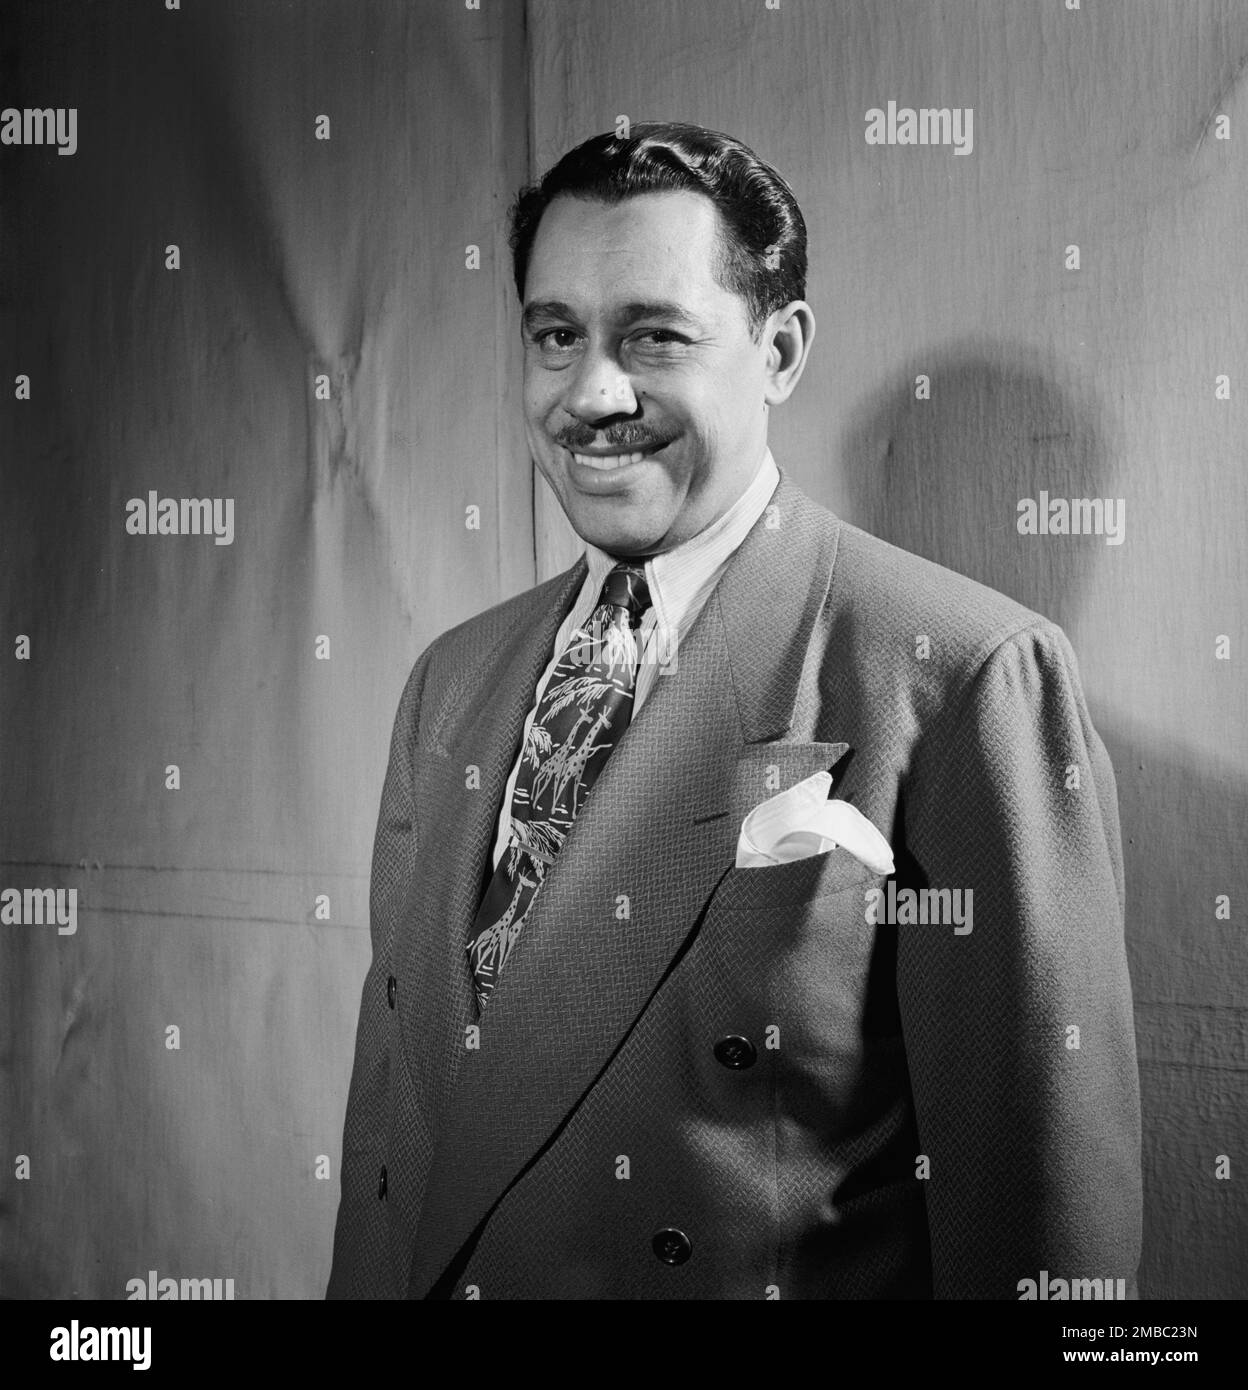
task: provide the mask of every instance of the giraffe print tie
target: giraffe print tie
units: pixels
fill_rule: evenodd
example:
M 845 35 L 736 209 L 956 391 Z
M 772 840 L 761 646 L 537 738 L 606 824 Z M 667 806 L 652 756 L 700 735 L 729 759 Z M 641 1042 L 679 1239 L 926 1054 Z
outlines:
M 545 688 L 525 741 L 512 798 L 510 839 L 489 883 L 473 923 L 467 950 L 479 1012 L 483 1012 L 503 969 L 517 945 L 528 909 L 595 781 L 631 719 L 638 663 L 637 628 L 650 602 L 643 561 L 618 563 L 608 574 L 592 617 L 584 628 L 575 629 Z

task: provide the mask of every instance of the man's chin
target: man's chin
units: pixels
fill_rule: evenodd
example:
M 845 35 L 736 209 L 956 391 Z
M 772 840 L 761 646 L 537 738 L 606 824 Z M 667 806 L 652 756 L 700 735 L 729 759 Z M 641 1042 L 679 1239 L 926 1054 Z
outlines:
M 633 513 L 629 508 L 616 508 L 616 515 L 604 515 L 606 508 L 577 506 L 564 509 L 573 528 L 581 539 L 610 554 L 625 555 L 649 553 L 659 548 L 669 528 L 644 513 Z
M 582 539 L 612 554 L 644 553 L 657 548 L 669 532 L 682 499 L 671 495 L 665 470 L 658 479 L 653 474 L 660 466 L 646 459 L 637 464 L 623 465 L 611 473 L 584 479 L 589 470 L 581 465 L 573 465 L 579 477 L 566 472 L 556 493 L 571 525 Z

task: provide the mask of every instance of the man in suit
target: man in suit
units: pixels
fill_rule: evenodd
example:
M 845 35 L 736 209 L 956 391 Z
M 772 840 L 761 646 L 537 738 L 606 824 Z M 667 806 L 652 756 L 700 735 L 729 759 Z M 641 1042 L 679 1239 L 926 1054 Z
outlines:
M 811 501 L 778 469 L 767 446 L 767 415 L 796 388 L 813 341 L 802 215 L 784 179 L 734 139 L 686 125 L 648 125 L 583 143 L 516 200 L 511 234 L 525 345 L 524 404 L 531 453 L 587 548 L 572 569 L 442 635 L 417 661 L 398 707 L 375 844 L 371 905 L 372 963 L 365 980 L 347 1115 L 330 1296 L 436 1298 L 1018 1298 L 1029 1280 L 1134 1281 L 1140 1242 L 1139 1112 L 1115 784 L 1062 631 L 1003 596 L 862 533 Z M 821 772 L 842 820 L 865 816 L 891 846 L 892 868 L 836 839 L 739 868 L 738 839 L 748 812 Z

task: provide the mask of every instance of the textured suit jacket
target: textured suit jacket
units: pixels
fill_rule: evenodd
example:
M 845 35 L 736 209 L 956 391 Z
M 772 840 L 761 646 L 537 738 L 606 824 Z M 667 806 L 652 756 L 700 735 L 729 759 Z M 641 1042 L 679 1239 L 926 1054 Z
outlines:
M 1069 643 L 1057 627 L 996 593 L 841 523 L 783 476 L 769 510 L 748 536 L 602 773 L 545 882 L 477 1035 L 464 944 L 487 877 L 497 814 L 537 681 L 584 575 L 584 563 L 444 634 L 417 661 L 398 708 L 375 843 L 371 906 L 373 958 L 364 986 L 346 1123 L 330 1297 L 633 1298 L 1018 1298 L 1021 1279 L 1134 1279 L 1140 1238 L 1138 1078 L 1124 941 L 1120 838 L 1112 770 L 1089 718 Z M 893 843 L 898 887 L 971 890 L 974 926 L 869 923 L 868 892 L 886 882 L 842 850 L 760 870 L 733 867 L 740 822 L 757 802 L 820 769 Z

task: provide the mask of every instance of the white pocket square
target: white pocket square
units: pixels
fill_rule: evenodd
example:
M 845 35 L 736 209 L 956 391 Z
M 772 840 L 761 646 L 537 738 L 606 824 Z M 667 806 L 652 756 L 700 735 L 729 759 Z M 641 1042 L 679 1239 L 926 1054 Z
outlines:
M 895 868 L 891 848 L 882 834 L 856 807 L 843 800 L 827 799 L 832 782 L 831 774 L 823 770 L 756 806 L 743 820 L 737 847 L 736 868 L 767 867 L 827 852 L 839 846 L 878 874 L 891 874 Z

